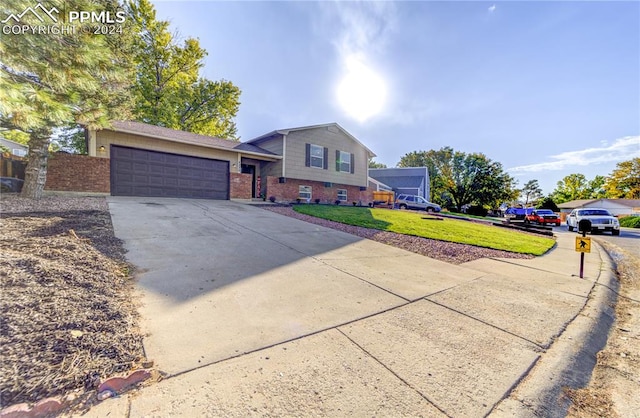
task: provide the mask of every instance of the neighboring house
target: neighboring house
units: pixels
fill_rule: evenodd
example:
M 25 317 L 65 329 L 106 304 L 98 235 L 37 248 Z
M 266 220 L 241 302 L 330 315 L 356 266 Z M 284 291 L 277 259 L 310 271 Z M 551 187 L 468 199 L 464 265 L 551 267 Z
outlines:
M 371 193 L 368 189 L 368 161 L 376 155 L 337 123 L 326 124 L 277 130 L 250 140 L 246 143 L 258 147 L 283 157 L 277 161 L 261 164 L 261 191 L 265 196 L 287 201 L 294 200 L 332 202 L 336 200 L 367 203 L 371 200 Z
M 19 143 L 0 137 L 0 148 L 7 149 L 10 154 L 17 157 L 26 157 L 28 153 L 28 146 Z
M 24 180 L 25 176 L 26 161 L 26 157 L 28 153 L 28 147 L 19 143 L 0 137 L 0 177 L 10 177 Z
M 319 199 L 324 203 L 342 201 L 369 203 L 373 196 L 368 187 L 368 160 L 376 155 L 336 123 L 278 130 L 243 143 L 180 131 L 132 121 L 115 121 L 110 128 L 86 131 L 88 156 L 59 153 L 50 156 L 45 190 L 108 193 L 115 196 L 185 197 L 215 199 L 275 197 L 277 201 L 314 200 Z
M 575 200 L 563 203 L 558 205 L 562 212 L 567 213 L 576 208 L 601 208 L 609 210 L 614 216 L 625 215 L 631 215 L 633 214 L 640 215 L 640 199 L 584 199 L 582 200 Z
M 421 196 L 430 201 L 430 184 L 428 171 L 426 167 L 411 167 L 409 168 L 391 168 L 369 169 L 369 176 L 374 179 L 390 187 L 397 194 L 408 194 Z

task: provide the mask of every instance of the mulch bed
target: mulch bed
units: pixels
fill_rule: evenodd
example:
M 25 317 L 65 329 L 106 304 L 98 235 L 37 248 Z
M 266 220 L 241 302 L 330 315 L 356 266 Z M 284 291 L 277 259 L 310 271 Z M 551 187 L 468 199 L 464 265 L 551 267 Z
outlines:
M 110 216 L 103 198 L 54 198 L 31 201 L 3 196 L 0 202 L 1 221 L 0 254 L 0 408 L 23 402 L 32 403 L 47 397 L 64 395 L 74 391 L 80 394 L 93 390 L 100 380 L 137 368 L 144 359 L 141 333 L 138 327 L 137 309 L 132 278 L 124 257 L 123 243 L 114 236 Z

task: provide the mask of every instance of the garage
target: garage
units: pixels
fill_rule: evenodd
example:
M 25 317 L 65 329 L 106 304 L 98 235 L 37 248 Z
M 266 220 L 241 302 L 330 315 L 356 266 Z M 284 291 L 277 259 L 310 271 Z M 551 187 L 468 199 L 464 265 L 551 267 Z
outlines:
M 111 157 L 110 170 L 111 194 L 117 196 L 181 197 L 224 200 L 229 199 L 229 161 L 210 159 L 134 148 L 111 145 L 110 153 Z

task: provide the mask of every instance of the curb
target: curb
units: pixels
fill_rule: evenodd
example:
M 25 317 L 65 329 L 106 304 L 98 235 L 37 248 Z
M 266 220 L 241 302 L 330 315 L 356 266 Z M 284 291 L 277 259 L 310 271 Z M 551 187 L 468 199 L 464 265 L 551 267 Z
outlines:
M 571 402 L 564 392 L 566 388 L 576 389 L 586 386 L 589 382 L 597 360 L 597 353 L 605 347 L 610 329 L 615 320 L 615 307 L 619 285 L 615 273 L 614 265 L 610 257 L 601 245 L 596 244 L 603 264 L 585 305 L 575 319 L 569 323 L 565 330 L 542 356 L 532 370 L 512 392 L 509 397 L 505 398 L 489 415 L 496 417 L 518 416 L 545 417 L 565 417 Z

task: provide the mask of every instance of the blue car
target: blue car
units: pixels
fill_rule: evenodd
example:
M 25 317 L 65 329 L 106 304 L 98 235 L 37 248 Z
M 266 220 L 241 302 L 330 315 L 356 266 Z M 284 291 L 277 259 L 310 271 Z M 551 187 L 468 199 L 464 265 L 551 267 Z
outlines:
M 532 214 L 535 208 L 527 208 L 509 207 L 505 212 L 504 216 L 509 221 L 524 221 L 526 216 Z

